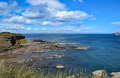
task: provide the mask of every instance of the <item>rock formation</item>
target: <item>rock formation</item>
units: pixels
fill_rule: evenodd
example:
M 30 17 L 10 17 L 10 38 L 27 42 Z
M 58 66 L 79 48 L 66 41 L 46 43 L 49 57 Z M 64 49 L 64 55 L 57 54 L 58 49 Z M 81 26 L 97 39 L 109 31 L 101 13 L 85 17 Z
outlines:
M 21 43 L 21 39 L 23 42 L 23 39 L 25 43 L 26 42 L 25 38 L 26 37 L 20 34 L 18 34 L 7 32 L 1 32 L 0 35 L 0 51 L 1 51 L 14 48 L 20 45 Z
M 116 35 L 120 35 L 120 30 L 117 31 L 112 34 Z
M 112 72 L 111 75 L 112 77 L 110 78 L 120 78 L 120 72 Z

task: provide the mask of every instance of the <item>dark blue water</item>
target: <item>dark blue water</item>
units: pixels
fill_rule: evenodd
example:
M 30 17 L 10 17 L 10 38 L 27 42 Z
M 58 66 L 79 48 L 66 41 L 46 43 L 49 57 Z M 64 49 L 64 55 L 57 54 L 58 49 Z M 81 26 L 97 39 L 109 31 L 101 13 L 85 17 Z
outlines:
M 115 71 L 114 72 L 120 71 L 120 36 L 116 36 L 111 34 L 24 34 L 28 40 L 38 39 L 42 39 L 48 41 L 55 41 L 66 42 L 82 44 L 83 45 L 88 46 L 90 47 L 86 50 L 80 50 L 70 49 L 65 52 L 68 53 L 64 56 L 58 59 L 52 59 L 52 64 L 60 63 L 61 64 L 66 65 L 66 69 L 76 68 L 80 68 L 85 69 L 89 72 L 96 70 L 102 69 L 106 69 L 108 73 Z

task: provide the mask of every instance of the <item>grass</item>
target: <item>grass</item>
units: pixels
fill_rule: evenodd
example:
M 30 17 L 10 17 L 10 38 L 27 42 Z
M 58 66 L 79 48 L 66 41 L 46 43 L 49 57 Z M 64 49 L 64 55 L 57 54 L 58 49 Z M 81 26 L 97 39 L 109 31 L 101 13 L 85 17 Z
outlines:
M 71 76 L 65 72 L 63 72 L 57 71 L 59 72 L 55 74 L 51 73 L 46 74 L 42 71 L 39 71 L 39 72 L 32 67 L 24 66 L 20 66 L 16 65 L 18 66 L 5 62 L 3 63 L 1 63 L 0 66 L 0 78 L 109 78 L 107 74 L 105 74 L 101 77 L 90 76 L 89 74 L 86 74 L 82 72 L 81 72 L 76 73 L 75 71 L 74 75 Z
M 22 34 L 18 34 L 9 32 L 2 32 L 1 31 L 0 36 L 22 36 Z

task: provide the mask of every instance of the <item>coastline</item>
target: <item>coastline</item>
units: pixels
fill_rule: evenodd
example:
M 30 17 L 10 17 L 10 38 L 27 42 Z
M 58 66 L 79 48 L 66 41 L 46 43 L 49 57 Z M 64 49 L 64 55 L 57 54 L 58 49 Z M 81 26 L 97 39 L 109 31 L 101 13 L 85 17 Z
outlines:
M 2 53 L 0 53 L 0 59 L 4 59 L 4 60 L 9 62 L 12 63 L 18 63 L 22 64 L 31 62 L 37 60 L 42 60 L 52 58 L 58 58 L 62 56 L 63 55 L 65 54 L 63 53 L 57 53 L 57 51 L 63 50 L 67 49 L 71 47 L 76 47 L 79 45 L 75 44 L 73 45 L 69 43 L 53 42 L 41 41 L 37 41 L 39 42 L 30 42 L 25 44 L 21 44 L 18 48 L 12 49 L 13 50 L 2 51 Z M 41 57 L 37 57 L 36 55 L 41 55 L 43 53 L 47 52 L 46 53 L 52 52 L 56 52 L 56 55 L 48 55 Z M 36 56 L 32 56 L 32 54 L 36 54 L 34 55 Z
M 70 48 L 74 49 L 77 45 L 78 48 L 78 45 L 76 44 L 72 45 L 71 43 L 67 43 L 55 42 L 51 42 L 43 41 L 45 42 L 40 41 L 42 42 L 30 42 L 25 44 L 21 44 L 20 47 L 16 48 L 12 50 L 4 51 L 5 52 L 0 54 L 1 56 L 1 60 L 2 58 L 4 59 L 7 61 L 9 61 L 11 63 L 17 63 L 22 65 L 25 64 L 27 65 L 29 62 L 29 66 L 33 61 L 39 60 L 44 61 L 46 58 L 46 60 L 49 59 L 54 58 L 52 59 L 57 58 L 59 58 L 64 55 L 66 54 L 58 51 L 60 51 L 65 50 Z M 55 55 L 48 56 L 50 55 L 48 54 L 53 52 L 53 50 L 55 54 L 56 53 Z M 42 66 L 41 64 L 41 68 L 49 68 L 49 66 L 45 65 L 47 66 Z M 44 53 L 49 55 L 46 56 L 42 56 L 44 57 L 38 56 L 43 54 L 45 54 Z M 6 56 L 7 59 L 5 59 L 5 56 Z M 31 55 L 33 54 L 34 56 Z

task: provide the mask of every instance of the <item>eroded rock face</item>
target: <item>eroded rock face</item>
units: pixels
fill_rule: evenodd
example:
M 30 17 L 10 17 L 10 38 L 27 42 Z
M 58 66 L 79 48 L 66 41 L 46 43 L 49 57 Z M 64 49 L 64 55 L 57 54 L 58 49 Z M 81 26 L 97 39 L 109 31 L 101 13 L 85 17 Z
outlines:
M 120 30 L 119 30 L 115 32 L 114 31 L 114 35 L 120 35 Z
M 0 51 L 10 49 L 12 47 L 10 46 L 18 45 L 20 44 L 17 44 L 17 40 L 25 39 L 25 36 L 21 35 L 22 34 L 18 34 L 7 32 L 1 32 L 0 35 Z

